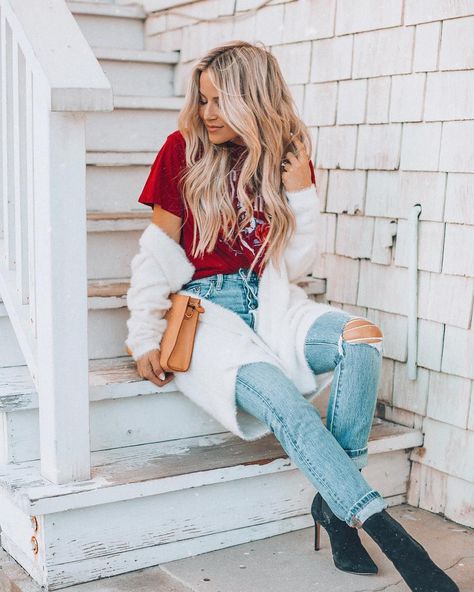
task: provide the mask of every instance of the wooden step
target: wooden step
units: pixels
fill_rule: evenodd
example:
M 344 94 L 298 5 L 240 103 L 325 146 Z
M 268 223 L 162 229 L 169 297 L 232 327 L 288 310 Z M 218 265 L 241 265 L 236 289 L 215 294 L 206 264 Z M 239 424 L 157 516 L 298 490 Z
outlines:
M 242 478 L 239 474 L 243 470 L 247 476 L 274 472 L 276 467 L 283 471 L 295 468 L 288 463 L 288 457 L 273 433 L 252 442 L 245 441 L 230 432 L 221 433 L 93 452 L 91 458 L 93 477 L 89 480 L 60 485 L 54 484 L 41 476 L 39 461 L 33 461 L 0 465 L 0 487 L 9 489 L 12 494 L 11 501 L 21 509 L 31 514 L 47 514 L 68 509 L 76 509 L 98 504 L 124 500 L 142 496 L 180 490 L 220 481 Z M 421 446 L 423 438 L 420 431 L 374 417 L 369 443 L 369 455 L 379 454 Z
M 124 151 L 120 152 L 112 151 L 87 151 L 86 156 L 86 164 L 91 166 L 104 167 L 120 167 L 141 166 L 145 166 L 149 167 L 153 162 L 156 156 L 158 150 L 162 145 L 157 142 L 156 150 L 148 151 Z M 166 138 L 162 138 L 162 142 L 163 144 Z
M 145 46 L 145 20 L 146 14 L 142 6 L 138 5 L 122 6 L 111 3 L 68 1 L 67 5 L 87 41 L 91 47 L 112 48 L 119 48 L 131 50 L 143 50 Z
M 72 13 L 76 15 L 107 16 L 109 17 L 131 19 L 145 19 L 146 13 L 142 6 L 138 4 L 130 5 L 117 5 L 112 2 L 94 1 L 80 1 L 68 0 L 67 4 Z
M 109 112 L 96 112 L 87 114 L 85 120 L 86 149 L 90 151 L 121 152 L 157 152 L 168 135 L 176 130 L 178 111 L 168 107 L 157 109 L 153 108 L 149 109 L 131 107 L 115 109 Z M 133 85 L 133 80 L 126 76 L 127 82 Z
M 170 64 L 174 65 L 179 63 L 179 51 L 158 51 L 146 49 L 137 50 L 133 49 L 95 47 L 91 47 L 98 60 L 133 63 L 160 64 Z
M 133 230 L 143 230 L 147 227 L 151 220 L 151 208 L 145 210 L 137 211 L 122 212 L 93 211 L 89 210 L 87 213 L 87 232 L 93 232 L 124 231 Z
M 287 456 L 272 433 L 254 442 L 246 442 L 230 433 L 223 433 L 92 453 L 92 476 L 91 480 L 61 485 L 52 484 L 40 475 L 39 461 L 0 465 L 0 491 L 3 500 L 0 508 L 1 544 L 42 585 L 51 590 L 154 565 L 311 526 L 310 504 L 315 492 L 314 486 Z M 369 465 L 363 471 L 365 478 L 392 505 L 405 502 L 410 466 L 406 450 L 423 443 L 420 431 L 375 419 L 369 443 Z
M 177 390 L 173 381 L 161 387 L 138 376 L 135 363 L 129 355 L 119 358 L 89 360 L 90 435 L 91 449 L 94 451 L 159 442 L 176 439 L 225 432 L 224 427 Z M 3 436 L 0 442 L 0 462 L 20 462 L 40 459 L 38 407 L 38 395 L 26 365 L 0 368 L 0 411 L 3 415 Z M 175 417 L 181 417 L 181 422 L 173 421 Z
M 174 69 L 179 61 L 179 52 L 175 51 L 171 52 L 156 51 L 144 49 L 123 49 L 115 47 L 92 47 L 93 51 L 110 83 L 115 95 L 158 97 L 174 97 Z

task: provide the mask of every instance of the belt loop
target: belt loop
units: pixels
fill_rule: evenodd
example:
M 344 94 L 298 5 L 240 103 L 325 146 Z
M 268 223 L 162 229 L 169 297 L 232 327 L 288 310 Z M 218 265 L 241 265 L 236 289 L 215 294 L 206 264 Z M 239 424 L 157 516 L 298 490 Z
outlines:
M 220 291 L 223 283 L 223 274 L 221 273 L 217 273 L 216 276 L 216 284 L 215 284 L 217 292 L 218 291 Z

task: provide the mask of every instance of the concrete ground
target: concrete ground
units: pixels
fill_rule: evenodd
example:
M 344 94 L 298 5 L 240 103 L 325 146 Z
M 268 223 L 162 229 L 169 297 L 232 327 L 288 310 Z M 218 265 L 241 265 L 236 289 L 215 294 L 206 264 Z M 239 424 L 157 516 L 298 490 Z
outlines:
M 410 590 L 391 563 L 363 530 L 359 531 L 366 548 L 379 567 L 378 575 L 349 575 L 334 567 L 326 531 L 321 528 L 321 550 L 314 551 L 314 527 L 281 535 L 162 564 L 158 566 L 67 588 L 68 592 L 269 592 L 404 592 Z M 448 572 L 462 592 L 474 592 L 474 529 L 460 525 L 430 512 L 404 504 L 388 508 L 388 512 L 403 525 L 412 536 L 423 544 L 435 562 Z M 11 558 L 5 559 L 0 559 L 0 592 L 41 592 L 41 590 Z

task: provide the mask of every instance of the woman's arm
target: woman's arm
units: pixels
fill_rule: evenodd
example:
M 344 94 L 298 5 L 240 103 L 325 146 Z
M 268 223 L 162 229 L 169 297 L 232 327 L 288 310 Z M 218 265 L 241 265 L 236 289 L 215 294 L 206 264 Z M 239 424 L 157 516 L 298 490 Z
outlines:
M 130 287 L 127 293 L 127 305 L 131 314 L 127 321 L 128 333 L 126 344 L 130 350 L 135 361 L 149 351 L 158 348 L 167 324 L 164 316 L 171 305 L 170 293 L 178 291 L 193 276 L 195 269 L 179 243 L 181 222 L 181 218 L 164 210 L 155 205 L 152 220 L 139 239 L 140 251 L 132 258 Z
M 152 222 L 157 225 L 179 244 L 180 242 L 182 227 L 182 218 L 164 209 L 156 203 L 153 206 Z
M 312 269 L 317 255 L 317 244 L 318 221 L 320 210 L 319 197 L 317 192 L 316 179 L 311 161 L 303 143 L 299 138 L 295 137 L 293 141 L 297 153 L 287 152 L 286 156 L 289 162 L 285 165 L 285 171 L 282 175 L 282 179 L 290 206 L 295 215 L 296 221 L 295 231 L 290 239 L 285 252 L 285 259 L 288 271 L 288 277 L 290 281 L 295 281 L 306 276 Z
M 287 266 L 288 274 L 288 279 L 293 282 L 304 277 L 310 273 L 314 266 L 318 253 L 317 247 L 318 243 L 317 238 L 319 211 L 319 198 L 315 184 L 300 191 L 291 192 L 286 191 L 289 203 L 296 217 L 296 228 L 285 250 L 284 257 Z

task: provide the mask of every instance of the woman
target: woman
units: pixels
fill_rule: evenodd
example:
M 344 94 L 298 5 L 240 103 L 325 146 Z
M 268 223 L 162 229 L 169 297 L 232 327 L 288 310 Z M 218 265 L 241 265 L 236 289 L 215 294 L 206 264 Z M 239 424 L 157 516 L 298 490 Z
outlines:
M 273 432 L 289 456 L 318 490 L 310 508 L 315 522 L 315 549 L 319 548 L 319 525 L 327 529 L 336 567 L 352 573 L 377 573 L 377 568 L 360 541 L 357 530 L 362 527 L 385 552 L 413 591 L 458 591 L 456 584 L 434 564 L 424 549 L 385 510 L 387 503 L 359 472 L 367 463 L 367 444 L 375 408 L 382 356 L 382 332 L 372 322 L 310 299 L 297 283 L 311 271 L 316 256 L 319 204 L 308 130 L 295 113 L 293 101 L 275 58 L 262 47 L 238 40 L 212 49 L 193 69 L 176 131 L 168 136 L 155 161 L 138 201 L 153 207 L 152 221 L 140 238 L 140 251 L 132 261 L 131 285 L 126 298 L 130 310 L 128 344 L 140 375 L 162 387 L 174 378 L 177 388 L 236 435 L 251 441 Z M 200 316 L 190 370 L 165 376 L 159 364 L 159 344 L 166 325 L 164 314 L 171 304 L 168 294 L 177 292 L 200 296 L 205 312 Z M 310 401 L 332 380 L 326 427 Z M 332 378 L 319 385 L 318 375 L 331 372 Z

